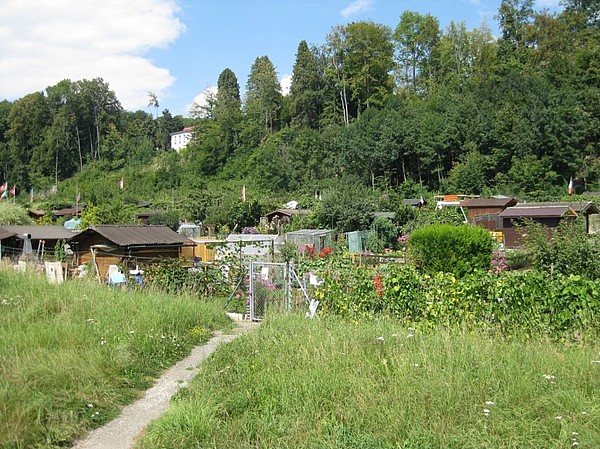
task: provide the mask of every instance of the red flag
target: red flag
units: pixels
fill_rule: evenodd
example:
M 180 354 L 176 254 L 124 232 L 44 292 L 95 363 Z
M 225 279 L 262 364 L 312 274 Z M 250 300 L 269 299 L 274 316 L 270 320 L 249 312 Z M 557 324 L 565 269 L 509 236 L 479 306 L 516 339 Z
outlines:
M 245 202 L 246 200 L 246 188 L 245 183 L 242 188 L 242 201 Z
M 16 194 L 16 185 L 14 185 L 13 188 L 10 189 L 9 194 L 9 195 L 14 197 Z

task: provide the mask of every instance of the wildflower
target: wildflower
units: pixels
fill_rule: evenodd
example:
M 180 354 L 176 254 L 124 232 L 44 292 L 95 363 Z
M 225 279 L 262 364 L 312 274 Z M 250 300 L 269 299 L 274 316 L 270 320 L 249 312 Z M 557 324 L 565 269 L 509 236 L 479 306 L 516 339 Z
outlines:
M 492 401 L 486 401 L 485 404 L 489 406 L 490 405 L 494 405 L 494 402 Z
M 488 409 L 484 409 L 483 412 L 485 417 L 489 417 L 491 413 L 492 412 Z
M 385 337 L 381 336 L 377 338 L 377 340 L 382 341 L 384 341 L 384 338 Z
M 561 416 L 556 416 L 555 419 L 557 420 L 561 420 L 564 418 Z
M 411 333 L 410 333 L 405 337 L 408 338 L 412 338 L 415 336 Z
M 92 403 L 88 403 L 90 404 L 87 404 L 88 409 L 89 408 L 93 408 L 94 407 Z
M 544 374 L 543 377 L 548 380 L 552 380 L 556 378 L 554 377 L 556 376 L 548 374 Z
M 415 368 L 419 368 L 420 365 L 417 363 L 415 363 L 414 366 Z
M 391 336 L 395 338 L 395 337 L 399 336 L 395 333 L 391 335 Z
M 407 330 L 412 332 L 412 331 L 416 330 L 414 328 L 410 327 L 408 327 Z
M 575 440 L 574 440 L 572 444 L 572 446 L 578 446 L 579 444 L 579 442 Z

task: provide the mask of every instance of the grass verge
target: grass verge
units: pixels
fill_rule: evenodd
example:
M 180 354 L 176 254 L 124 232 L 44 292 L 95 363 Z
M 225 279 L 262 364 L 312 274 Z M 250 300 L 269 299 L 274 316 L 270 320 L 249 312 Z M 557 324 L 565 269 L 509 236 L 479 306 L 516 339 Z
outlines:
M 60 285 L 49 285 L 44 278 L 34 274 L 22 274 L 0 271 L 0 448 L 64 447 L 87 430 L 97 427 L 115 417 L 121 407 L 136 398 L 162 370 L 188 354 L 192 346 L 207 340 L 213 330 L 232 326 L 221 306 L 199 301 L 191 297 L 167 295 L 156 292 L 113 291 L 96 283 L 73 281 Z
M 182 447 L 189 448 L 452 448 L 600 448 L 600 383 L 599 346 L 588 342 L 570 347 L 543 339 L 505 340 L 456 329 L 422 332 L 400 327 L 396 321 L 385 320 L 358 325 L 335 319 L 310 320 L 302 317 L 290 316 L 264 322 L 258 330 L 217 350 L 191 384 L 176 397 L 169 412 L 151 425 L 138 447 L 146 449 Z

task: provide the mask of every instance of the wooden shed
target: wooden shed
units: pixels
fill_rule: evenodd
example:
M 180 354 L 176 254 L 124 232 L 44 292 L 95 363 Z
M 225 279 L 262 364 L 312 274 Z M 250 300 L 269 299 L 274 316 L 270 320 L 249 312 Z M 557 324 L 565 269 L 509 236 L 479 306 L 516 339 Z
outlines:
M 510 207 L 501 212 L 499 216 L 502 221 L 502 229 L 504 242 L 506 247 L 515 247 L 520 246 L 523 234 L 518 226 L 525 224 L 529 220 L 543 225 L 551 232 L 556 229 L 561 221 L 565 219 L 575 219 L 577 215 L 572 208 L 567 205 L 537 206 L 533 205 L 535 203 L 529 203 L 525 205 Z
M 502 225 L 498 216 L 504 209 L 517 205 L 517 200 L 513 198 L 471 198 L 460 201 L 460 208 L 467 208 L 467 219 L 470 224 L 479 225 L 493 232 L 498 231 Z
M 518 203 L 515 207 L 544 207 L 567 206 L 571 208 L 577 215 L 582 217 L 584 221 L 586 232 L 590 233 L 590 221 L 592 215 L 598 215 L 600 211 L 594 203 L 590 201 L 564 201 L 560 202 L 542 202 Z
M 0 227 L 2 231 L 0 234 L 0 254 L 4 257 L 10 257 L 17 258 L 21 255 L 27 235 L 29 236 L 33 256 L 37 259 L 42 259 L 49 253 L 53 255 L 57 241 L 68 241 L 77 234 L 61 226 L 53 225 L 6 225 Z
M 109 265 L 121 264 L 131 266 L 147 263 L 160 258 L 179 258 L 182 252 L 182 248 L 188 245 L 194 245 L 194 242 L 165 226 L 125 225 L 93 225 L 69 241 L 76 255 L 77 264 L 83 265 L 91 262 L 95 264 L 100 279 L 107 279 Z

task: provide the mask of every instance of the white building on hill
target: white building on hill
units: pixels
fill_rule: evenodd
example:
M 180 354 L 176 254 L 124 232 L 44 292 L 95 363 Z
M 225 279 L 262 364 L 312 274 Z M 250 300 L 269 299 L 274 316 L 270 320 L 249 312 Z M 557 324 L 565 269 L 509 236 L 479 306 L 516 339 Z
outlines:
M 181 131 L 170 133 L 171 150 L 172 149 L 179 152 L 181 149 L 185 148 L 190 141 L 192 137 L 192 127 L 186 127 Z

